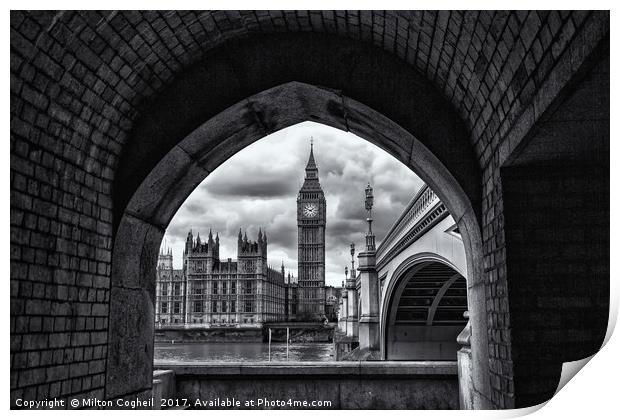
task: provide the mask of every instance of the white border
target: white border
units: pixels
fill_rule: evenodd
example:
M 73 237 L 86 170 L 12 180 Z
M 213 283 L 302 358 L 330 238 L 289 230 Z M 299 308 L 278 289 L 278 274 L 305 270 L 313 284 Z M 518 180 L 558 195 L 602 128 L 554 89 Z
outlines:
M 611 16 L 611 107 L 612 115 L 611 138 L 616 140 L 618 115 L 615 105 L 618 91 L 614 82 L 619 76 L 615 60 L 617 51 L 616 12 L 613 7 L 618 2 L 606 1 L 533 1 L 529 0 L 513 1 L 415 1 L 327 1 L 323 0 L 307 1 L 264 1 L 260 2 L 240 1 L 196 1 L 178 0 L 173 2 L 157 0 L 149 1 L 110 0 L 106 2 L 79 2 L 74 0 L 49 2 L 37 1 L 9 1 L 7 7 L 16 9 L 248 9 L 454 9 L 612 9 Z M 548 403 L 530 415 L 531 419 L 592 419 L 616 417 L 618 392 L 620 342 L 617 335 L 612 336 L 602 350 Z M 416 418 L 455 418 L 470 419 L 515 417 L 526 414 L 533 409 L 490 412 L 466 412 L 390 411 L 384 414 L 376 411 L 324 412 L 246 412 L 220 412 L 211 414 L 223 418 L 238 417 L 266 418 L 287 417 L 315 419 L 319 417 L 338 418 L 352 416 L 361 418 L 382 416 Z M 611 314 L 608 338 L 616 323 L 618 310 L 618 258 L 619 222 L 612 216 L 610 235 L 612 239 L 611 244 Z M 4 379 L 4 405 L 8 409 L 9 382 L 9 323 L 5 321 L 3 338 L 5 352 Z M 147 415 L 160 418 L 178 415 L 204 418 L 211 415 L 204 412 L 168 412 L 143 413 L 116 412 L 112 415 L 124 417 Z M 48 417 L 81 416 L 85 413 L 78 413 L 25 411 L 21 412 L 12 411 L 11 415 L 17 417 Z M 9 142 L 7 138 L 2 144 L 6 164 L 3 197 L 10 197 L 10 149 Z M 9 202 L 2 209 L 4 239 L 1 250 L 8 260 L 9 253 Z M 3 133 L 9 133 L 10 99 L 8 93 L 2 107 L 6 121 Z M 8 292 L 9 264 L 4 264 L 5 280 L 4 308 L 10 307 L 10 297 Z M 620 195 L 611 188 L 611 215 L 618 215 Z M 9 64 L 9 39 L 4 40 L 4 69 L 8 74 Z M 618 147 L 614 140 L 611 146 L 611 162 L 619 162 Z M 615 186 L 619 173 L 618 165 L 611 165 L 611 183 Z M 8 8 L 4 16 L 6 24 L 3 34 L 9 38 L 9 13 Z M 6 73 L 3 83 L 5 93 L 10 92 L 9 78 Z M 111 413 L 89 412 L 88 416 L 103 418 Z

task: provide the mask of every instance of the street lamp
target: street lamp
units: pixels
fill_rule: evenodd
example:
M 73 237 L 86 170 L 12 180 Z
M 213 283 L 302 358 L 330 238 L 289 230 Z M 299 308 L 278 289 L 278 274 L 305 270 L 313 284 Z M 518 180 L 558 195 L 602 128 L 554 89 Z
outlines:
M 373 189 L 370 184 L 369 182 L 365 190 L 365 196 L 366 198 L 365 203 L 365 207 L 368 212 L 370 212 L 373 206 L 374 198 L 373 193 Z
M 374 202 L 373 188 L 371 186 L 369 182 L 365 190 L 365 208 L 368 213 L 367 219 L 368 225 L 368 231 L 366 237 L 366 251 L 375 251 L 375 240 L 374 236 L 372 232 L 372 209 Z
M 351 277 L 354 278 L 355 278 L 355 263 L 354 259 L 355 253 L 355 244 L 351 242 L 350 246 L 351 262 Z

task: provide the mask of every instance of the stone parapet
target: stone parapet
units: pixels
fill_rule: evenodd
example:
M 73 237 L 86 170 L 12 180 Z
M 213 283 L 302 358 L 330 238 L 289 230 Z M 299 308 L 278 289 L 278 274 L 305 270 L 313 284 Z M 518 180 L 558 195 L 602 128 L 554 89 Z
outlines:
M 457 377 L 457 363 L 452 361 L 346 361 L 320 362 L 313 361 L 309 362 L 281 363 L 275 362 L 257 362 L 250 365 L 243 363 L 228 363 L 180 362 L 176 363 L 168 362 L 160 364 L 156 363 L 154 367 L 158 370 L 174 371 L 176 377 L 191 376 L 260 376 L 267 375 L 272 378 L 279 377 L 295 377 L 300 375 L 315 376 L 341 376 L 346 375 L 361 376 L 368 375 L 372 376 L 379 375 L 395 376 L 448 377 Z
M 308 402 L 306 408 L 337 409 L 459 409 L 458 394 L 457 367 L 456 362 L 387 362 L 342 361 L 334 362 L 261 363 L 248 365 L 238 363 L 196 364 L 183 363 L 162 365 L 156 367 L 175 371 L 177 398 L 187 400 L 188 404 L 195 404 L 195 400 L 212 401 L 233 398 L 241 403 L 240 408 L 272 408 L 257 405 L 260 400 L 263 404 L 269 401 L 291 401 Z M 277 408 L 305 408 L 283 405 Z M 254 401 L 254 406 L 244 406 L 249 401 Z M 322 406 L 311 406 L 319 402 Z

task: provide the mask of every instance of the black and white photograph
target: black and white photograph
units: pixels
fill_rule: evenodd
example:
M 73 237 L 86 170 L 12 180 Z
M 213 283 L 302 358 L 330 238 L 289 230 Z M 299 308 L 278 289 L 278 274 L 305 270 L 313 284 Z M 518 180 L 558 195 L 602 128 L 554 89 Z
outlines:
M 608 343 L 618 316 L 611 277 L 610 10 L 534 10 L 183 10 L 173 10 L 10 10 L 10 231 L 10 409 L 235 410 L 507 410 L 519 416 L 545 406 Z M 609 384 L 589 382 L 592 394 L 616 381 L 617 361 L 597 370 L 612 375 Z M 584 408 L 589 397 L 570 402 Z

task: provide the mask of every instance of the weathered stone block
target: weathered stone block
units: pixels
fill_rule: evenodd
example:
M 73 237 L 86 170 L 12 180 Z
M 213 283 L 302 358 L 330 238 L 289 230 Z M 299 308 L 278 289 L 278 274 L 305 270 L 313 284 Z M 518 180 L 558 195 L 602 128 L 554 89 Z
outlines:
M 154 309 L 152 295 L 141 289 L 129 289 L 118 287 L 112 287 L 111 300 L 116 305 L 110 316 L 110 323 L 106 380 L 106 398 L 111 398 L 151 387 L 153 364 Z

